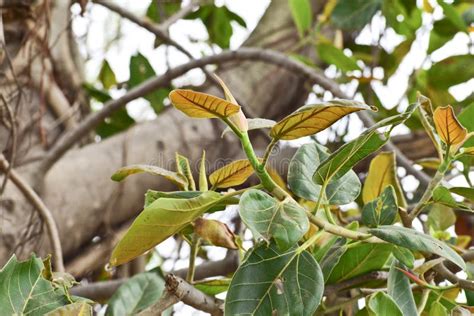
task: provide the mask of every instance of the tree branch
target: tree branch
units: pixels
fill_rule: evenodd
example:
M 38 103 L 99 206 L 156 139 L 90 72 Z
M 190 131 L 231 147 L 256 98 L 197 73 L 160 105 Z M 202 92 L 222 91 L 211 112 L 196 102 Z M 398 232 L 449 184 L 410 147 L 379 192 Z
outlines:
M 46 224 L 52 248 L 54 267 L 56 271 L 64 272 L 64 268 L 62 250 L 57 226 L 55 220 L 50 211 L 37 194 L 25 180 L 13 169 L 9 169 L 9 164 L 1 153 L 0 156 L 0 169 L 4 172 L 9 171 L 8 176 L 11 180 L 35 208 L 38 212 L 41 218 Z
M 255 48 L 242 48 L 235 51 L 225 51 L 219 54 L 204 57 L 197 60 L 192 60 L 187 63 L 168 70 L 167 72 L 162 75 L 149 79 L 140 85 L 132 89 L 122 97 L 115 100 L 110 101 L 105 104 L 103 109 L 90 115 L 74 130 L 65 134 L 50 151 L 41 165 L 40 170 L 45 172 L 71 147 L 106 118 L 119 109 L 123 107 L 129 102 L 135 99 L 143 96 L 154 90 L 169 84 L 171 80 L 184 74 L 190 70 L 210 64 L 220 64 L 231 61 L 242 61 L 247 60 L 260 61 L 276 65 L 294 73 L 303 76 L 312 82 L 331 92 L 335 96 L 341 98 L 350 98 L 341 90 L 336 82 L 328 78 L 321 72 L 289 58 L 285 54 L 271 50 Z M 385 147 L 390 150 L 395 152 L 399 164 L 407 170 L 407 172 L 415 176 L 424 186 L 428 185 L 430 178 L 424 173 L 414 168 L 413 163 L 389 141 Z M 371 126 L 375 123 L 368 113 L 362 111 L 357 113 L 367 128 Z

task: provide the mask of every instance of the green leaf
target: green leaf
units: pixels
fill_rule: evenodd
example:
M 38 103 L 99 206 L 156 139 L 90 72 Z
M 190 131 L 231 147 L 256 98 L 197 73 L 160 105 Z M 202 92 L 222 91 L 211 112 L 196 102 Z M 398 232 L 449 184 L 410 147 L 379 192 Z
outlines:
M 195 288 L 205 293 L 206 294 L 214 296 L 215 295 L 228 291 L 229 286 L 231 282 L 231 279 L 226 278 L 224 279 L 218 279 L 204 280 L 196 282 L 193 284 Z
M 319 42 L 316 46 L 317 54 L 318 52 L 318 57 L 326 63 L 330 65 L 334 65 L 338 68 L 343 72 L 353 71 L 356 70 L 361 70 L 357 63 L 355 59 L 344 54 L 342 50 L 336 47 L 332 44 L 328 42 Z
M 463 269 L 467 268 L 464 261 L 456 252 L 443 242 L 436 239 L 430 236 L 412 229 L 396 226 L 381 226 L 374 229 L 369 229 L 369 233 L 374 235 L 379 238 L 390 243 L 413 250 L 417 251 L 433 253 L 445 258 L 451 261 Z
M 330 276 L 327 281 L 328 284 L 333 284 L 373 271 L 382 269 L 391 255 L 392 245 L 386 244 L 372 244 L 365 243 L 350 247 L 344 254 L 343 254 L 338 263 L 334 268 Z
M 252 189 L 245 192 L 240 199 L 239 208 L 239 212 L 242 220 L 252 232 L 256 239 L 262 238 L 268 243 L 272 237 L 280 249 L 284 250 L 288 249 L 297 243 L 309 229 L 309 222 L 304 209 L 297 204 L 288 200 L 278 201 L 263 191 Z
M 383 292 L 378 292 L 371 295 L 368 299 L 367 305 L 369 310 L 369 315 L 377 316 L 382 315 L 399 316 L 403 316 L 402 312 L 394 300 L 388 295 Z
M 349 100 L 337 100 L 316 104 L 306 105 L 300 108 L 274 125 L 270 132 L 270 136 L 277 140 L 291 140 L 315 134 L 329 127 L 344 116 L 354 112 L 371 109 L 368 105 L 357 101 Z
M 51 282 L 42 277 L 42 272 L 44 268 L 42 260 L 33 256 L 28 261 L 19 262 L 14 254 L 0 272 L 0 305 L 2 315 L 43 315 L 65 305 L 71 304 L 66 294 L 62 288 L 55 288 Z
M 199 174 L 199 190 L 202 191 L 207 191 L 208 189 L 208 184 L 206 170 L 206 153 L 203 149 L 203 151 L 200 163 Z
M 279 315 L 313 315 L 321 301 L 324 288 L 324 282 L 320 267 L 313 257 L 307 251 L 298 252 L 295 247 L 285 252 L 281 252 L 273 243 L 268 246 L 261 244 L 253 248 L 248 256 L 235 273 L 229 288 L 225 303 L 225 315 L 272 315 L 272 313 Z
M 412 291 L 410 286 L 410 282 L 408 278 L 404 273 L 397 269 L 396 261 L 394 261 L 391 266 L 387 283 L 387 292 L 389 296 L 391 296 L 402 312 L 404 316 L 416 316 L 418 315 L 416 306 Z
M 427 53 L 431 54 L 434 51 L 443 46 L 449 41 L 453 39 L 457 32 L 460 30 L 447 19 L 443 19 L 438 21 L 433 24 L 433 28 L 430 33 L 429 44 Z
M 470 210 L 469 206 L 466 205 L 462 203 L 457 202 L 451 194 L 451 192 L 446 187 L 442 186 L 437 186 L 433 192 L 432 196 L 433 202 L 448 206 L 448 207 L 455 208 L 459 208 L 465 210 Z
M 173 235 L 224 199 L 220 194 L 212 191 L 207 191 L 194 198 L 188 199 L 166 198 L 159 198 L 145 208 L 134 221 L 124 236 L 116 246 L 111 255 L 110 263 L 113 267 L 127 262 L 139 256 Z
M 187 180 L 187 186 L 185 186 L 185 190 L 195 191 L 196 190 L 196 186 L 192 172 L 189 162 L 189 161 L 186 157 L 176 153 L 176 164 L 177 172 L 179 175 Z
M 311 29 L 312 21 L 312 11 L 311 4 L 309 0 L 288 0 L 291 13 L 299 34 L 301 38 L 304 37 L 305 33 Z
M 406 266 L 411 269 L 414 268 L 414 264 L 415 258 L 412 252 L 408 249 L 403 247 L 393 246 L 393 253 L 394 257 Z
M 181 7 L 181 0 L 174 0 L 172 1 L 164 1 L 159 3 L 155 1 L 151 1 L 147 9 L 146 13 L 146 17 L 152 21 L 156 23 L 162 23 L 168 17 L 177 12 Z
M 81 301 L 83 302 L 77 302 L 67 305 L 58 308 L 46 314 L 46 316 L 67 316 L 71 315 L 78 316 L 90 316 L 94 315 L 93 313 L 92 306 L 86 302 Z
M 119 182 L 123 180 L 127 177 L 134 174 L 145 173 L 162 176 L 176 184 L 181 187 L 187 186 L 188 182 L 186 178 L 180 174 L 162 168 L 157 166 L 137 164 L 138 165 L 132 165 L 123 167 L 118 170 L 112 175 L 111 179 Z
M 382 11 L 387 21 L 387 24 L 391 27 L 398 33 L 404 35 L 408 38 L 414 38 L 416 30 L 421 26 L 422 20 L 421 15 L 421 11 L 416 5 L 412 6 L 407 5 L 408 2 L 401 0 L 384 0 Z M 402 18 L 400 21 L 400 17 Z
M 194 198 L 200 196 L 204 191 L 180 191 L 164 192 L 160 191 L 148 190 L 145 195 L 145 209 L 149 205 L 155 201 L 160 198 L 188 199 Z M 207 213 L 212 213 L 218 211 L 224 210 L 227 205 L 235 205 L 239 203 L 239 198 L 235 197 L 228 197 L 223 199 L 218 203 L 208 210 Z
M 262 129 L 267 128 L 271 128 L 277 123 L 273 120 L 265 119 L 258 118 L 250 119 L 251 118 L 247 119 L 248 126 L 248 130 Z M 222 137 L 227 133 L 233 131 L 229 128 L 231 127 L 226 127 L 222 133 L 221 136 Z
M 460 55 L 448 57 L 434 64 L 427 72 L 429 85 L 435 89 L 447 89 L 452 86 L 468 81 L 474 77 L 474 67 L 470 67 L 474 64 L 474 55 Z
M 443 0 L 437 0 L 438 4 L 443 8 L 443 12 L 447 19 L 461 31 L 466 32 L 467 30 L 467 26 L 461 15 L 459 14 L 452 4 L 448 4 Z
M 131 57 L 129 69 L 130 73 L 130 77 L 128 83 L 129 88 L 135 87 L 147 80 L 151 78 L 157 76 L 153 68 L 146 57 L 138 52 L 137 54 Z M 143 97 L 149 102 L 151 107 L 158 114 L 165 108 L 163 103 L 169 92 L 169 89 L 162 88 L 160 89 L 154 90 L 145 96 Z
M 443 231 L 455 224 L 456 220 L 456 216 L 454 212 L 451 208 L 444 205 L 433 205 L 430 209 L 428 216 L 427 225 L 436 231 Z
M 104 60 L 101 67 L 98 78 L 104 88 L 108 90 L 109 89 L 113 86 L 115 86 L 117 83 L 116 77 L 114 72 L 110 66 L 107 60 L 104 59 Z
M 321 162 L 325 160 L 329 155 L 326 148 L 316 143 L 309 143 L 300 147 L 295 154 L 290 162 L 288 173 L 288 184 L 293 193 L 300 197 L 310 201 L 316 201 L 319 195 L 321 185 L 317 184 L 313 181 L 312 176 Z M 353 170 L 349 170 L 344 176 L 337 180 L 330 181 L 326 188 L 326 196 L 329 204 L 336 205 L 348 204 L 356 199 L 360 192 L 361 186 L 360 180 Z
M 383 0 L 339 0 L 336 5 L 332 12 L 331 21 L 336 27 L 347 30 L 358 30 L 363 28 L 366 24 L 370 22 L 372 18 L 375 14 L 381 7 Z
M 151 272 L 145 272 L 136 275 L 129 279 L 119 287 L 107 303 L 106 316 L 118 315 L 135 315 L 157 301 L 160 297 L 165 287 L 165 282 L 157 273 Z
M 209 179 L 214 189 L 215 188 L 226 188 L 240 185 L 244 183 L 254 172 L 253 168 L 248 159 L 240 159 L 232 162 L 218 169 L 212 173 L 209 177 Z
M 324 162 L 319 165 L 313 176 L 313 180 L 318 184 L 328 183 L 332 179 L 339 179 L 349 171 L 358 162 L 383 146 L 388 140 L 389 133 L 396 125 L 404 123 L 411 115 L 418 105 L 417 103 L 416 103 L 409 106 L 405 112 L 382 120 L 364 132 L 357 138 L 349 142 L 342 146 L 328 157 Z M 390 125 L 391 127 L 388 132 L 380 135 L 377 131 L 378 129 Z
M 362 210 L 362 222 L 366 225 L 370 227 L 376 227 L 380 225 L 390 225 L 394 223 L 398 212 L 398 208 L 396 195 L 395 191 L 391 185 L 388 185 L 379 197 L 365 205 Z
M 451 192 L 461 196 L 471 201 L 474 201 L 474 188 L 462 187 L 453 187 L 448 190 L 451 191 Z
M 320 262 L 320 266 L 323 273 L 325 282 L 327 282 L 332 272 L 337 265 L 340 261 L 342 257 L 347 250 L 346 243 L 347 245 L 347 241 L 345 238 L 337 237 L 335 241 L 331 247 L 327 252 Z
M 429 312 L 429 316 L 446 316 L 450 315 L 448 312 L 448 311 L 440 302 L 436 301 L 431 304 Z

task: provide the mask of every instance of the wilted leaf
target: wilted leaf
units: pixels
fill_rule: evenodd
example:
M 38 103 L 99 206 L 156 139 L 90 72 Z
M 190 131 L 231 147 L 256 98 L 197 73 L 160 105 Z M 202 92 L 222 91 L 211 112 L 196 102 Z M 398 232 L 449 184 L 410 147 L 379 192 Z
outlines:
M 235 273 L 229 288 L 225 303 L 225 315 L 271 315 L 275 313 L 279 315 L 313 315 L 320 303 L 323 294 L 324 282 L 320 267 L 314 258 L 307 251 L 297 252 L 295 247 L 282 253 L 273 243 L 268 246 L 261 244 L 252 249 L 248 256 Z
M 398 205 L 405 208 L 406 204 L 404 195 L 397 177 L 395 154 L 392 152 L 382 152 L 372 159 L 369 168 L 368 174 L 365 181 L 362 193 L 363 202 L 367 203 L 379 197 L 387 186 L 391 185 L 395 191 L 397 198 Z
M 187 181 L 187 186 L 185 186 L 185 190 L 195 191 L 196 190 L 196 186 L 193 175 L 190 165 L 189 160 L 184 156 L 177 153 L 175 155 L 177 172 L 180 176 L 184 177 Z
M 270 136 L 276 139 L 290 140 L 312 135 L 324 130 L 343 117 L 351 113 L 358 111 L 371 109 L 369 106 L 357 101 L 347 100 L 334 100 L 328 102 L 310 105 L 306 105 L 297 110 L 274 125 L 270 132 Z
M 297 28 L 300 37 L 304 36 L 306 32 L 310 30 L 312 23 L 312 13 L 311 4 L 309 0 L 289 0 L 289 6 L 292 16 Z
M 122 284 L 108 301 L 107 304 L 106 316 L 121 315 L 135 315 L 148 307 L 154 303 L 160 298 L 165 287 L 165 282 L 157 273 L 151 272 L 146 272 L 135 275 Z
M 464 260 L 452 249 L 446 244 L 426 234 L 416 231 L 416 230 L 403 227 L 388 225 L 390 226 L 382 226 L 369 230 L 370 233 L 381 239 L 393 244 L 417 251 L 433 253 L 445 258 L 451 261 L 463 269 L 467 268 L 466 267 Z
M 309 222 L 304 209 L 295 203 L 288 201 L 278 201 L 266 193 L 252 189 L 245 192 L 240 199 L 239 208 L 239 212 L 242 220 L 251 231 L 256 239 L 262 238 L 268 242 L 273 238 L 280 249 L 284 250 L 289 248 L 296 244 L 303 236 L 309 228 Z
M 42 273 L 44 266 L 42 260 L 33 256 L 28 261 L 18 262 L 14 254 L 0 271 L 0 301 L 1 313 L 4 315 L 43 315 L 65 305 L 71 303 L 62 288 L 55 288 L 51 282 L 42 277 Z
M 171 101 L 176 108 L 191 117 L 198 118 L 224 118 L 236 113 L 240 110 L 240 106 L 237 105 L 222 99 L 208 94 L 192 91 L 193 90 L 176 89 L 171 92 L 169 96 Z
M 160 167 L 151 165 L 131 165 L 119 169 L 112 175 L 111 179 L 115 181 L 121 181 L 130 175 L 142 173 L 147 173 L 162 176 L 176 184 L 180 186 L 187 186 L 187 179 L 175 172 L 169 171 Z
M 248 126 L 248 130 L 262 129 L 267 128 L 272 128 L 276 123 L 275 121 L 267 119 L 256 118 L 252 119 L 248 118 L 250 119 L 247 119 Z M 221 136 L 222 137 L 227 133 L 233 131 L 229 128 L 231 127 L 226 127 L 222 133 Z
M 288 170 L 288 183 L 293 193 L 302 198 L 312 201 L 316 201 L 320 193 L 321 185 L 317 184 L 313 181 L 312 176 L 321 162 L 325 160 L 329 155 L 326 148 L 316 143 L 310 143 L 300 147 L 295 154 L 290 162 Z M 338 205 L 347 204 L 355 200 L 359 194 L 361 186 L 359 177 L 351 170 L 339 179 L 330 181 L 326 188 L 326 196 L 329 204 Z
M 415 302 L 409 280 L 403 273 L 395 267 L 397 263 L 396 260 L 392 264 L 390 269 L 387 283 L 387 294 L 391 296 L 402 312 L 404 316 L 418 316 L 417 310 Z
M 369 310 L 369 315 L 377 316 L 381 315 L 400 316 L 404 316 L 402 312 L 396 302 L 388 295 L 383 292 L 378 292 L 368 297 L 367 305 Z
M 396 125 L 404 123 L 418 106 L 418 102 L 409 106 L 405 112 L 382 120 L 365 131 L 357 138 L 349 142 L 342 146 L 328 157 L 323 163 L 319 165 L 313 176 L 313 180 L 318 184 L 328 183 L 332 179 L 338 179 L 345 175 L 355 164 L 380 148 L 388 141 L 388 137 L 391 131 Z M 388 126 L 392 126 L 387 133 L 379 134 L 377 130 L 382 127 Z
M 393 224 L 396 218 L 398 211 L 398 207 L 395 192 L 392 186 L 388 185 L 383 191 L 379 197 L 374 200 L 369 202 L 363 207 L 362 212 L 362 222 L 366 225 L 370 227 L 375 227 L 381 225 L 389 225 Z
M 448 145 L 454 145 L 462 142 L 466 138 L 467 134 L 467 130 L 460 124 L 455 115 L 452 107 L 449 105 L 446 107 L 438 107 L 434 112 L 434 121 L 437 132 L 441 139 Z
M 214 206 L 224 199 L 219 193 L 208 191 L 194 198 L 188 199 L 166 198 L 159 198 L 145 208 L 134 221 L 124 236 L 116 246 L 112 253 L 110 260 L 111 265 L 116 266 L 127 262 L 142 254 L 176 233 Z
M 236 186 L 242 184 L 252 175 L 254 171 L 250 163 L 246 158 L 241 160 L 236 160 L 213 172 L 209 177 L 210 182 L 214 188 L 226 188 Z

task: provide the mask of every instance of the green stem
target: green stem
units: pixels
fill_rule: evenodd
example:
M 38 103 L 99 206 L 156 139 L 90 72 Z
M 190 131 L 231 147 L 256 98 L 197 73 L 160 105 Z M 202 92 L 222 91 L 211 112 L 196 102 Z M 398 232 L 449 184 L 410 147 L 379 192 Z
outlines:
M 195 263 L 198 251 L 199 250 L 200 238 L 198 235 L 194 234 L 193 239 L 191 245 L 189 261 L 189 265 L 187 273 L 186 280 L 187 282 L 192 284 L 194 279 L 195 269 Z

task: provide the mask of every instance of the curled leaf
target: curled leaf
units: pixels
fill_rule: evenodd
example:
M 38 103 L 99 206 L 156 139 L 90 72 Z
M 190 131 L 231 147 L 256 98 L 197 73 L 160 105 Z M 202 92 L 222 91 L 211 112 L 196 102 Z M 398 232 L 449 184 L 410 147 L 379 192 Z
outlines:
M 358 111 L 372 109 L 367 105 L 358 101 L 346 100 L 335 100 L 319 104 L 307 105 L 302 107 L 279 122 L 271 129 L 270 136 L 276 139 L 290 140 L 315 134 L 327 128 L 343 117 L 351 113 Z
M 176 165 L 177 170 L 179 175 L 187 179 L 187 185 L 183 187 L 186 190 L 195 191 L 196 189 L 195 181 L 192 172 L 189 162 L 188 158 L 184 156 L 177 153 L 175 153 Z
M 465 139 L 467 135 L 467 131 L 456 118 L 453 108 L 449 105 L 445 107 L 438 107 L 434 112 L 434 121 L 437 132 L 440 137 L 445 144 L 449 145 L 453 145 L 461 143 Z
M 214 188 L 226 188 L 239 185 L 245 182 L 253 173 L 253 169 L 249 161 L 245 159 L 234 161 L 232 163 L 228 164 L 221 168 L 213 172 L 209 177 L 210 182 Z
M 255 119 L 247 119 L 248 126 L 248 130 L 262 129 L 267 128 L 271 128 L 277 123 L 274 121 L 269 119 L 265 119 L 257 118 Z M 220 137 L 224 137 L 225 134 L 232 131 L 230 127 L 226 127 L 222 133 Z
M 206 241 L 213 245 L 230 249 L 238 249 L 238 246 L 235 240 L 236 237 L 226 224 L 215 220 L 199 218 L 194 222 L 194 230 L 196 234 Z
M 234 123 L 241 132 L 245 132 L 248 131 L 248 123 L 246 118 L 241 108 L 240 108 L 238 112 L 239 113 L 234 114 L 229 117 L 229 120 Z M 217 80 L 221 86 L 224 92 L 226 100 L 236 105 L 238 105 L 237 101 L 230 91 L 230 90 L 226 85 L 222 79 L 216 75 L 214 75 Z
M 239 112 L 240 106 L 237 105 L 222 99 L 208 94 L 182 89 L 177 89 L 172 91 L 169 95 L 170 100 L 176 108 L 191 117 L 198 118 L 223 118 Z
M 187 186 L 188 183 L 186 178 L 178 173 L 167 170 L 157 166 L 148 165 L 140 164 L 132 165 L 121 168 L 112 175 L 111 179 L 115 181 L 121 181 L 130 175 L 135 174 L 143 173 L 147 173 L 155 175 L 160 175 L 182 187 Z

